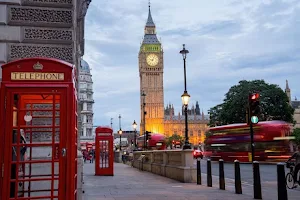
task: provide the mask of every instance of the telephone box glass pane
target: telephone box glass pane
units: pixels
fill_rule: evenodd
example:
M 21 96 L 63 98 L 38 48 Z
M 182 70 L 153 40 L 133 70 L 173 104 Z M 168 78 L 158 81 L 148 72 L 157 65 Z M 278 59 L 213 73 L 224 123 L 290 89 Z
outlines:
M 10 197 L 14 199 L 18 197 L 23 197 L 29 200 L 32 199 L 58 199 L 59 182 L 60 136 L 61 125 L 60 120 L 60 95 L 42 94 L 13 94 L 12 115 L 12 119 L 11 158 L 11 167 L 9 191 Z
M 99 161 L 100 166 L 98 167 L 103 168 L 109 168 L 109 141 L 107 140 L 101 140 L 103 141 L 99 141 L 100 153 L 100 163 Z

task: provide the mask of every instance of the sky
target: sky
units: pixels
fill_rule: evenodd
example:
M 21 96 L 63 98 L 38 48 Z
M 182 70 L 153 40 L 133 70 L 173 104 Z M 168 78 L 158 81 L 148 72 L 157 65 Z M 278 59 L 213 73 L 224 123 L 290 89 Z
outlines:
M 296 96 L 300 101 L 300 38 L 300 0 L 294 0 L 167 0 L 151 0 L 151 13 L 156 26 L 157 34 L 162 43 L 164 51 L 164 104 L 172 103 L 177 114 L 181 109 L 181 96 L 184 90 L 183 60 L 179 52 L 182 48 L 182 44 L 186 44 L 186 48 L 190 52 L 187 57 L 187 91 L 191 95 L 190 106 L 198 101 L 201 109 L 206 114 L 210 108 L 223 102 L 224 96 L 231 86 L 236 85 L 241 80 L 247 80 L 264 79 L 267 83 L 278 84 L 283 90 L 288 79 L 293 100 Z M 119 113 L 121 116 L 121 130 L 132 130 L 133 120 L 140 124 L 140 104 L 138 60 L 138 54 L 141 42 L 144 35 L 144 28 L 148 14 L 148 0 L 92 0 L 85 21 L 85 54 L 83 58 L 89 63 L 94 83 L 94 125 L 109 125 L 112 117 L 114 130 L 119 129 Z

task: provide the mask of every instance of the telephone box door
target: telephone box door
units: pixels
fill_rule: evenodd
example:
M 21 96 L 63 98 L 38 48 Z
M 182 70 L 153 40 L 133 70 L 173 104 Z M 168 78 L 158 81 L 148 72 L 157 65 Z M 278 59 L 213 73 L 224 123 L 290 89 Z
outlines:
M 5 200 L 13 200 L 24 199 L 28 200 L 35 199 L 42 199 L 61 200 L 66 199 L 65 193 L 66 189 L 66 160 L 67 156 L 66 149 L 66 127 L 64 127 L 66 116 L 66 110 L 67 92 L 66 88 L 5 88 L 5 114 L 6 118 L 4 122 L 5 127 L 4 142 L 4 165 L 3 191 L 0 195 L 0 199 Z
M 95 175 L 110 175 L 110 176 L 114 175 L 113 168 L 114 168 L 113 164 L 114 160 L 113 143 L 113 138 L 112 134 L 113 130 L 109 128 L 103 127 L 98 127 L 96 128 L 95 149 Z

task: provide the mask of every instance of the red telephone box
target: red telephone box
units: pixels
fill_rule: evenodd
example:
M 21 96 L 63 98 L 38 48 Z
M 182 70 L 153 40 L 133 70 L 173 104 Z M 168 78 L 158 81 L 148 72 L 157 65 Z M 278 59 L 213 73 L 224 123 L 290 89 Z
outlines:
M 74 70 L 71 64 L 56 59 L 38 58 L 30 58 L 13 61 L 2 66 L 2 75 L 0 109 L 0 120 L 1 124 L 0 137 L 2 142 L 0 145 L 0 172 L 2 172 L 2 176 L 0 176 L 0 200 L 19 200 L 23 199 L 30 200 L 34 199 L 69 200 L 77 199 L 77 102 L 76 95 Z
M 95 131 L 96 132 L 95 141 L 95 175 L 108 175 L 113 176 L 114 174 L 113 170 L 114 168 L 113 164 L 114 162 L 113 142 L 114 142 L 113 134 L 113 130 L 111 128 L 105 127 L 97 127 Z

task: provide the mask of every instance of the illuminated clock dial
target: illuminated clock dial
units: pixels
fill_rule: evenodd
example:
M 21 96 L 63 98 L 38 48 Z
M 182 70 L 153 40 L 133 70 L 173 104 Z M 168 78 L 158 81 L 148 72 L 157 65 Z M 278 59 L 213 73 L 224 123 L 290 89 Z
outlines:
M 147 62 L 149 66 L 153 66 L 152 67 L 157 65 L 159 60 L 158 56 L 154 54 L 149 54 L 146 59 Z

